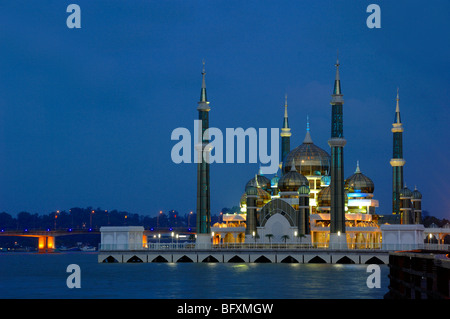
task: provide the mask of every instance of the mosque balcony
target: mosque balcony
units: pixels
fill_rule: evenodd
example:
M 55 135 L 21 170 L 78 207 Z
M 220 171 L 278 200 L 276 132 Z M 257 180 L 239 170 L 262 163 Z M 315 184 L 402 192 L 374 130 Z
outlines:
M 332 95 L 331 104 L 338 103 L 342 103 L 342 104 L 344 103 L 343 96 L 344 95 L 338 94 L 340 95 L 335 94 L 337 95 Z

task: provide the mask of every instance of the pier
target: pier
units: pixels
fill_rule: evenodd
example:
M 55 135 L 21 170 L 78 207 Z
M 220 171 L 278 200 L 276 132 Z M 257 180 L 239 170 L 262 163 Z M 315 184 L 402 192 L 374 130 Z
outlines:
M 208 249 L 195 248 L 195 246 L 171 244 L 154 244 L 147 248 L 141 249 L 120 249 L 122 250 L 100 248 L 98 255 L 98 263 L 136 263 L 169 262 L 173 263 L 188 262 L 193 262 L 248 263 L 317 263 L 340 264 L 387 264 L 389 260 L 389 252 L 385 250 L 375 249 L 325 249 L 289 244 L 275 244 L 263 246 L 259 245 L 213 246 Z
M 167 262 L 173 263 L 184 262 L 217 262 L 226 263 L 230 262 L 251 263 L 318 263 L 341 264 L 389 264 L 389 252 L 402 250 L 423 249 L 435 249 L 448 250 L 450 245 L 438 244 L 423 244 L 422 234 L 413 241 L 388 241 L 380 243 L 364 243 L 350 246 L 346 243 L 335 243 L 331 246 L 329 242 L 315 242 L 305 241 L 278 243 L 263 243 L 256 240 L 243 243 L 221 243 L 205 242 L 189 241 L 179 242 L 173 231 L 165 242 L 161 242 L 160 236 L 154 236 L 144 235 L 144 227 L 136 226 L 129 226 L 125 227 L 101 227 L 101 243 L 98 250 L 98 263 L 138 263 Z M 384 237 L 403 237 L 395 228 Z

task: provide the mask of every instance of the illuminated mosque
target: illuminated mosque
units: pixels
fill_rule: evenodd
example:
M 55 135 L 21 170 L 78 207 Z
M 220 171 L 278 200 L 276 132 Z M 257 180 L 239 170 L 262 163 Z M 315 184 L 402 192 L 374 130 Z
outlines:
M 332 110 L 331 137 L 327 142 L 331 149 L 331 154 L 314 143 L 307 117 L 305 137 L 302 144 L 290 149 L 291 130 L 289 126 L 287 96 L 285 100 L 283 124 L 280 132 L 281 142 L 281 161 L 278 173 L 271 178 L 266 177 L 260 171 L 246 183 L 240 201 L 240 213 L 224 214 L 222 220 L 206 230 L 209 211 L 209 194 L 204 194 L 205 184 L 209 193 L 209 164 L 199 163 L 198 170 L 197 225 L 205 221 L 203 232 L 213 235 L 213 244 L 242 243 L 304 243 L 319 247 L 329 247 L 333 243 L 343 243 L 349 248 L 379 248 L 382 242 L 380 225 L 384 223 L 421 224 L 421 202 L 422 196 L 418 190 L 411 191 L 403 183 L 403 167 L 405 163 L 403 156 L 402 138 L 403 128 L 400 115 L 398 90 L 395 116 L 392 128 L 393 138 L 393 157 L 390 162 L 393 172 L 392 218 L 385 219 L 376 212 L 379 202 L 374 197 L 375 186 L 370 177 L 364 174 L 359 162 L 355 163 L 355 171 L 344 179 L 343 169 L 343 152 L 346 141 L 343 135 L 343 107 L 344 103 L 339 74 L 339 61 L 337 61 L 334 88 L 331 101 Z M 209 103 L 206 98 L 205 71 L 203 77 L 201 100 L 198 107 L 199 117 L 207 127 L 208 123 Z

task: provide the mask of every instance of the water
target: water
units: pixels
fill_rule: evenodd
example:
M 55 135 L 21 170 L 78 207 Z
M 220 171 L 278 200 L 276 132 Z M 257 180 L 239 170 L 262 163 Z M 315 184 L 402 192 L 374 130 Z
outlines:
M 97 253 L 72 252 L 72 253 L 39 254 L 33 253 L 0 253 L 0 298 L 58 298 L 69 299 L 73 298 L 142 299 L 224 299 L 229 298 L 248 299 L 382 299 L 388 288 L 388 267 L 381 264 L 381 288 L 368 288 L 366 282 L 368 276 L 367 265 L 305 264 L 262 264 L 248 263 L 244 264 L 224 263 L 163 263 L 101 264 L 97 263 Z M 81 288 L 68 289 L 66 282 L 68 275 L 66 269 L 69 264 L 78 264 L 81 269 Z

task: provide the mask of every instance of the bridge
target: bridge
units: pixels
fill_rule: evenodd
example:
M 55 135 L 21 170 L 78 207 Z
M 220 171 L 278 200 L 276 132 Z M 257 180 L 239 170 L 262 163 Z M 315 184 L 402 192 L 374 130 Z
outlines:
M 48 229 L 44 230 L 40 229 L 26 229 L 20 230 L 10 230 L 0 229 L 0 236 L 32 237 L 38 238 L 38 253 L 50 253 L 54 252 L 56 248 L 55 241 L 55 237 L 85 234 L 93 234 L 100 235 L 100 231 L 99 228 L 80 229 L 74 229 L 70 228 L 66 229 L 58 229 L 54 230 Z M 144 235 L 149 237 L 167 234 L 182 234 L 191 235 L 195 234 L 195 228 L 173 227 L 164 228 L 158 227 L 160 228 L 152 228 L 144 231 Z
M 38 238 L 38 253 L 50 253 L 55 251 L 55 237 L 82 234 L 100 234 L 100 230 L 91 228 L 87 229 L 69 229 L 64 230 L 49 230 L 51 229 L 44 230 L 34 229 L 14 230 L 0 230 L 0 236 L 8 236 L 27 237 L 31 237 Z

